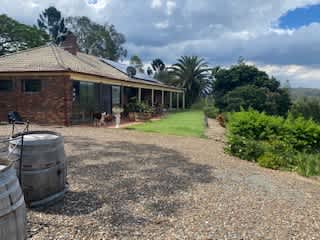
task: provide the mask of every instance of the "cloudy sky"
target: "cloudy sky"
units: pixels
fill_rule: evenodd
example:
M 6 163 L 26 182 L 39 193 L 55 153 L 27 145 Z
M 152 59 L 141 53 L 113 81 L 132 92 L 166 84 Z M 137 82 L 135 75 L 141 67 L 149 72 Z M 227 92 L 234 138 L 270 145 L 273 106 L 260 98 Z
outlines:
M 228 66 L 235 63 L 241 55 L 248 61 L 255 64 L 272 75 L 282 80 L 288 79 L 293 87 L 320 87 L 320 0 L 179 0 L 40 0 L 1 0 L 0 13 L 5 13 L 24 23 L 34 24 L 40 12 L 45 8 L 52 5 L 61 10 L 65 16 L 78 16 L 85 15 L 100 23 L 107 22 L 114 24 L 118 30 L 126 35 L 127 41 L 126 46 L 130 55 L 138 54 L 146 63 L 159 56 L 168 64 L 173 63 L 180 55 L 195 55 L 202 56 L 209 64 Z

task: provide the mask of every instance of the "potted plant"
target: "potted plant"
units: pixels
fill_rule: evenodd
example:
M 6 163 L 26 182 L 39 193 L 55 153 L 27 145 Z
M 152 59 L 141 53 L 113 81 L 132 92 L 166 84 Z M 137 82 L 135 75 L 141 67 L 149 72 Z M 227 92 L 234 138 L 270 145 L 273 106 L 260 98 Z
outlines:
M 139 121 L 151 120 L 153 112 L 153 108 L 151 107 L 147 104 L 143 102 L 139 102 L 141 103 L 137 103 L 137 112 L 135 112 L 135 119 Z
M 137 120 L 135 118 L 135 112 L 139 111 L 138 110 L 137 106 L 137 102 L 131 102 L 127 104 L 125 108 L 125 113 L 129 114 L 128 115 L 129 121 L 133 121 Z

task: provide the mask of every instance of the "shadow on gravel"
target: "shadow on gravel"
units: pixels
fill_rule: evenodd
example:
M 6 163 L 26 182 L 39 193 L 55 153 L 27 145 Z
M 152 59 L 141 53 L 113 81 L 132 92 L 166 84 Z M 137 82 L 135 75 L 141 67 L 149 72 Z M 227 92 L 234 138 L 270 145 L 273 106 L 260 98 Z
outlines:
M 121 234 L 129 234 L 130 230 L 136 229 L 146 224 L 156 224 L 156 218 L 161 217 L 165 218 L 179 214 L 179 209 L 188 203 L 183 201 L 182 194 L 188 191 L 192 185 L 202 183 L 210 183 L 216 180 L 212 173 L 212 166 L 191 163 L 187 158 L 177 151 L 150 144 L 136 144 L 124 141 L 110 141 L 100 144 L 89 138 L 66 138 L 65 143 L 74 149 L 80 149 L 72 152 L 75 154 L 68 157 L 68 175 L 69 183 L 78 187 L 82 192 L 78 193 L 74 192 L 69 193 L 65 196 L 65 200 L 61 203 L 42 210 L 46 213 L 73 216 L 91 214 L 103 225 L 108 225 L 114 233 L 121 230 Z
M 59 214 L 69 216 L 76 216 L 85 215 L 95 211 L 100 208 L 101 208 L 103 203 L 102 203 L 94 192 L 74 192 L 71 191 L 67 192 L 63 200 L 56 203 L 55 204 L 48 207 L 43 207 L 35 208 L 32 210 L 40 212 L 44 212 L 48 214 Z

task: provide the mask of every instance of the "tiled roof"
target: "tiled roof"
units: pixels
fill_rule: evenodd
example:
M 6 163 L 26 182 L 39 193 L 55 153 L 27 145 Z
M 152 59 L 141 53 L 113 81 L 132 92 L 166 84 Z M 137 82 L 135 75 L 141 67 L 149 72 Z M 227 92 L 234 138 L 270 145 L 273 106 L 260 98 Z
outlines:
M 129 79 L 126 75 L 103 63 L 96 57 L 81 53 L 80 52 L 74 55 L 63 49 L 54 45 L 46 46 L 32 49 L 1 57 L 0 58 L 0 72 L 26 72 L 55 71 L 69 71 L 92 74 L 102 76 L 120 79 L 125 80 Z
M 156 80 L 150 82 L 150 79 L 135 77 L 137 78 L 129 78 L 127 74 L 123 71 L 110 64 L 111 63 L 102 62 L 100 58 L 79 52 L 75 55 L 55 45 L 49 45 L 18 52 L 13 54 L 0 57 L 0 73 L 7 72 L 41 72 L 64 71 L 77 72 L 79 73 L 90 74 L 110 78 L 133 82 L 142 82 L 147 84 L 167 86 Z M 175 88 L 170 86 L 166 87 Z

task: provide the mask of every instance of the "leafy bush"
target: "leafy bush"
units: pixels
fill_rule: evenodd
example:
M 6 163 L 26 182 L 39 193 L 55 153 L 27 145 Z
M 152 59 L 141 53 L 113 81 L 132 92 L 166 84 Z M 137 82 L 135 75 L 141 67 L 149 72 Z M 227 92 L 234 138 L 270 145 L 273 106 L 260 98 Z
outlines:
M 219 112 L 219 110 L 214 106 L 206 106 L 204 109 L 204 113 L 210 118 L 216 118 L 218 116 Z
M 269 116 L 263 113 L 260 113 L 254 110 L 248 110 L 250 111 L 245 111 L 229 114 L 229 120 L 228 124 L 229 134 L 236 135 L 257 141 L 266 141 L 281 140 L 288 144 L 292 145 L 295 150 L 300 151 L 307 150 L 310 152 L 320 152 L 320 126 L 311 120 L 306 120 L 302 118 L 295 118 L 290 116 L 286 119 L 281 117 Z
M 150 113 L 154 112 L 155 109 L 154 108 L 149 106 L 147 103 L 143 102 L 139 102 L 135 100 L 131 100 L 126 106 L 124 110 L 126 113 L 133 112 L 141 112 Z
M 273 169 L 292 169 L 296 165 L 295 158 L 295 151 L 290 144 L 284 142 L 282 141 L 276 140 L 270 143 L 266 143 L 264 146 L 264 153 L 258 158 L 258 162 L 260 166 Z
M 273 77 L 269 77 L 265 72 L 259 70 L 257 67 L 240 62 L 239 64 L 227 69 L 221 68 L 216 68 L 213 72 L 214 81 L 213 82 L 213 94 L 217 107 L 222 111 L 239 111 L 240 107 L 247 109 L 250 107 L 259 111 L 263 111 L 269 114 L 286 116 L 291 105 L 291 100 L 287 89 L 280 88 L 280 82 Z
M 200 110 L 204 111 L 205 114 L 210 118 L 215 118 L 217 117 L 219 113 L 219 109 L 215 106 L 215 103 L 213 98 L 209 96 L 209 97 L 204 98 L 200 98 L 192 105 L 191 109 L 196 110 Z
M 192 110 L 203 110 L 208 104 L 208 103 L 206 98 L 199 98 L 191 107 Z
M 303 99 L 300 99 L 293 104 L 291 108 L 291 112 L 294 117 L 298 117 L 300 116 L 305 118 L 306 119 L 312 119 L 318 123 L 320 123 L 320 103 L 319 99 L 301 98 Z
M 244 111 L 233 113 L 228 114 L 228 125 L 229 133 L 233 135 L 243 136 L 243 137 L 254 140 L 267 140 L 276 136 L 283 131 L 283 125 L 284 119 L 280 117 L 270 117 L 264 113 L 260 113 L 252 109 L 248 111 Z
M 304 175 L 315 174 L 311 170 L 320 174 L 319 167 L 320 163 L 319 159 L 320 153 L 320 126 L 311 120 L 307 120 L 301 117 L 295 118 L 290 114 L 286 119 L 282 117 L 269 116 L 264 113 L 260 113 L 254 110 L 251 110 L 228 114 L 228 135 L 229 149 L 230 153 L 242 159 L 253 161 L 257 161 L 261 166 L 276 169 L 290 169 L 295 170 Z
M 254 161 L 256 161 L 263 153 L 263 148 L 261 144 L 257 144 L 257 142 L 251 139 L 241 136 L 236 135 L 232 135 L 228 138 L 230 146 L 226 149 L 233 155 L 245 160 Z
M 316 124 L 313 120 L 306 120 L 302 117 L 296 118 L 290 115 L 285 121 L 284 124 L 284 129 L 280 136 L 286 142 L 293 145 L 294 149 L 301 152 L 305 151 L 309 153 L 320 153 L 320 125 Z
M 320 175 L 320 155 L 318 154 L 314 154 L 300 153 L 296 156 L 297 166 L 297 171 L 300 175 L 309 177 L 310 176 Z
M 144 102 L 137 102 L 137 112 L 149 113 L 153 113 L 154 112 L 154 108 L 150 106 L 148 106 L 150 105 Z

